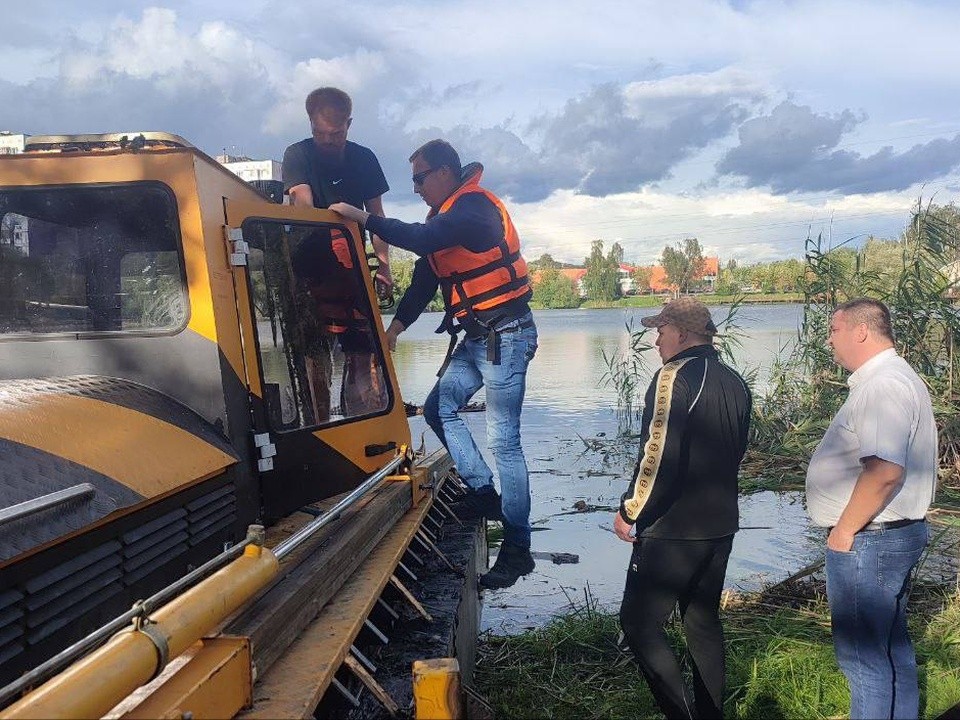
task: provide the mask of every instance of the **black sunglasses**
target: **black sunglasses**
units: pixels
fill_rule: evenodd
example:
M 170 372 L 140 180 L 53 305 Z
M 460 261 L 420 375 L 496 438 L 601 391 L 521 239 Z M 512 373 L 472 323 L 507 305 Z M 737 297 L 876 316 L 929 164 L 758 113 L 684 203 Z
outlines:
M 429 176 L 434 171 L 439 169 L 439 167 L 433 167 L 435 168 L 430 168 L 415 174 L 412 177 L 412 179 L 414 186 L 421 186 L 428 175 Z

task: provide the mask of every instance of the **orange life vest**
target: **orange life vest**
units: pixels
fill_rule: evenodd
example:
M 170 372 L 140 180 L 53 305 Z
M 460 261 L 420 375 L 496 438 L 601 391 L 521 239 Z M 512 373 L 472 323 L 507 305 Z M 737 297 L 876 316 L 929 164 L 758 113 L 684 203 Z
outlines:
M 529 292 L 530 284 L 526 263 L 520 252 L 519 237 L 504 205 L 494 194 L 479 186 L 482 169 L 471 176 L 447 198 L 436 213 L 430 213 L 429 217 L 447 212 L 461 196 L 471 193 L 481 193 L 494 204 L 500 214 L 505 236 L 495 247 L 483 252 L 473 252 L 462 246 L 448 248 L 428 254 L 428 261 L 439 280 L 446 306 L 447 316 L 445 323 L 451 325 L 454 317 L 462 318 L 481 310 L 489 310 Z

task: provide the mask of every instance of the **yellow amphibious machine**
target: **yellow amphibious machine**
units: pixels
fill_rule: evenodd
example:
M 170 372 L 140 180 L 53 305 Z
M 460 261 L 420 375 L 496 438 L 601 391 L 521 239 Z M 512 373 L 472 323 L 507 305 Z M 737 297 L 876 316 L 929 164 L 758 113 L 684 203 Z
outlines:
M 419 635 L 445 639 L 439 645 L 419 642 L 417 715 L 435 717 L 456 712 L 452 680 L 471 665 L 478 615 L 475 567 L 486 560 L 478 525 L 461 524 L 447 506 L 458 490 L 448 455 L 415 456 L 359 229 L 332 212 L 280 205 L 177 136 L 162 133 L 33 137 L 23 154 L 0 156 L 0 717 L 309 717 L 349 709 L 364 714 L 364 696 L 377 712 L 404 713 L 411 704 L 388 687 L 370 647 L 389 645 L 391 631 L 409 615 L 421 623 L 446 621 Z M 417 599 L 433 566 L 445 569 L 435 607 Z M 411 655 L 391 659 L 409 687 Z

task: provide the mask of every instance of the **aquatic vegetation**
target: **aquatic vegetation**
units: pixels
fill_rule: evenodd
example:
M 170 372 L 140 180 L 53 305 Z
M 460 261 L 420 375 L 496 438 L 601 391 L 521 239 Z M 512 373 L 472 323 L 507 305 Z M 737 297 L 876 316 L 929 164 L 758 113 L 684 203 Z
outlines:
M 956 306 L 957 284 L 945 271 L 960 255 L 960 228 L 943 208 L 919 202 L 908 227 L 897 241 L 884 242 L 885 263 L 880 265 L 870 253 L 871 243 L 856 251 L 848 241 L 826 248 L 822 236 L 807 238 L 802 277 L 797 282 L 803 293 L 803 315 L 791 348 L 783 348 L 762 391 L 758 392 L 758 368 L 740 368 L 755 395 L 750 445 L 742 467 L 742 491 L 802 489 L 808 460 L 847 395 L 847 372 L 835 364 L 826 341 L 830 317 L 836 305 L 854 297 L 869 296 L 882 300 L 891 308 L 897 350 L 919 373 L 930 389 L 940 434 L 940 506 L 960 508 L 960 351 L 960 309 Z M 629 434 L 640 417 L 644 393 L 653 371 L 644 354 L 654 347 L 648 329 L 627 324 L 628 344 L 623 350 L 603 355 L 608 369 L 600 382 L 616 391 L 621 435 Z M 734 350 L 746 343 L 746 334 L 737 321 L 744 300 L 740 297 L 727 307 L 726 316 L 718 320 L 717 346 L 725 360 L 732 360 Z
M 847 396 L 846 372 L 836 365 L 826 341 L 830 315 L 837 304 L 861 295 L 881 299 L 891 309 L 897 351 L 918 371 L 930 390 L 940 434 L 940 501 L 955 504 L 960 494 L 960 411 L 957 406 L 960 362 L 956 339 L 960 337 L 960 314 L 952 294 L 955 284 L 943 271 L 960 253 L 960 229 L 948 221 L 937 206 L 918 204 L 910 224 L 898 242 L 899 263 L 880 270 L 866 262 L 863 251 L 853 252 L 844 245 L 825 249 L 822 235 L 807 241 L 804 275 L 801 285 L 804 293 L 803 317 L 793 349 L 774 366 L 766 393 L 755 400 L 751 442 L 743 466 L 746 490 L 802 487 L 806 464 L 828 424 Z

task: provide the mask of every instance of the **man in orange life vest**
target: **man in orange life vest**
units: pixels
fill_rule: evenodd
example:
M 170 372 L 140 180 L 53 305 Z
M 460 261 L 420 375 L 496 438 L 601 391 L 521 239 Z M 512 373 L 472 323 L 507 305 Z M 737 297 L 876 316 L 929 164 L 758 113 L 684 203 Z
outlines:
M 480 580 L 482 588 L 506 588 L 535 568 L 531 552 L 529 477 L 520 441 L 520 419 L 527 368 L 537 349 L 537 332 L 528 303 L 532 293 L 525 261 L 521 255 L 517 232 L 501 200 L 479 185 L 483 167 L 474 162 L 462 169 L 457 151 L 444 140 L 432 140 L 411 155 L 414 189 L 430 208 L 425 223 L 408 223 L 376 216 L 342 203 L 330 205 L 330 209 L 361 223 L 389 243 L 419 254 L 412 280 L 386 333 L 391 349 L 395 349 L 397 336 L 419 317 L 440 286 L 447 311 L 441 328 L 451 334 L 451 349 L 460 329 L 466 336 L 452 349 L 424 406 L 425 419 L 447 448 L 470 491 L 458 505 L 461 515 L 503 520 L 504 540 L 494 566 Z M 487 437 L 499 474 L 502 497 L 494 489 L 493 475 L 459 413 L 459 409 L 485 384 Z

